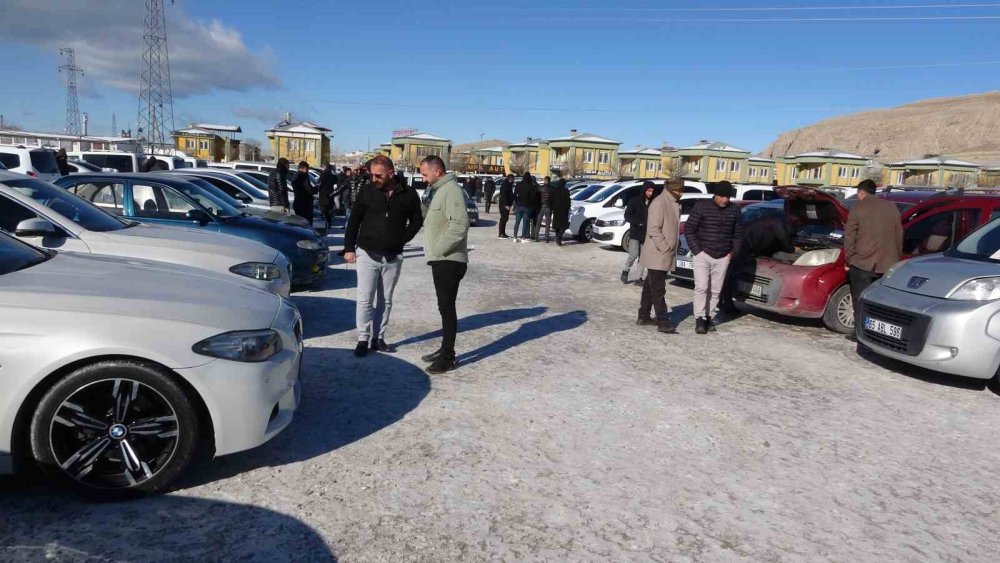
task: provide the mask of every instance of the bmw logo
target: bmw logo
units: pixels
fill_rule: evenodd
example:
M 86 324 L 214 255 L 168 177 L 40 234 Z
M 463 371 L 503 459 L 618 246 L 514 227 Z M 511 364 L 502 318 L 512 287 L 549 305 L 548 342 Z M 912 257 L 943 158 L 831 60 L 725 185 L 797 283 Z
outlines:
M 110 437 L 117 440 L 123 439 L 127 433 L 127 429 L 124 425 L 120 424 L 115 424 L 110 427 L 109 432 Z

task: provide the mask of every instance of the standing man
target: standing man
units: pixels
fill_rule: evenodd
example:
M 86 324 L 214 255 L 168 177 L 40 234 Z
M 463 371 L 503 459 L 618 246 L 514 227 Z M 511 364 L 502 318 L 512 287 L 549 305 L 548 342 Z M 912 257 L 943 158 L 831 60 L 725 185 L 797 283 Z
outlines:
M 457 368 L 455 346 L 457 331 L 457 319 L 456 302 L 460 283 L 467 271 L 468 258 L 467 239 L 470 224 L 462 191 L 453 173 L 446 173 L 445 164 L 440 157 L 433 155 L 423 158 L 419 169 L 428 185 L 435 190 L 426 217 L 425 251 L 428 263 L 431 267 L 442 323 L 442 343 L 440 349 L 421 358 L 432 364 L 425 370 L 431 374 L 439 374 Z
M 65 176 L 70 175 L 70 169 L 68 163 L 68 156 L 65 148 L 60 148 L 56 154 L 56 161 L 58 170 L 60 176 Z
M 555 232 L 556 242 L 558 246 L 562 247 L 562 238 L 569 225 L 569 216 L 571 204 L 571 197 L 569 191 L 566 186 L 566 179 L 560 179 L 552 189 L 550 197 L 550 201 L 552 216 L 552 225 Z
M 648 208 L 652 200 L 663 191 L 651 181 L 644 181 L 643 186 L 643 191 L 630 200 L 624 212 L 624 221 L 629 224 L 628 254 L 625 261 L 621 275 L 622 284 L 627 284 L 630 270 L 640 255 L 640 250 L 646 235 L 646 223 Z
M 855 314 L 855 331 L 860 330 L 859 323 L 858 305 L 861 294 L 866 288 L 885 274 L 891 266 L 900 260 L 903 241 L 903 233 L 900 216 L 897 208 L 892 202 L 875 197 L 877 185 L 871 180 L 865 180 L 857 185 L 858 203 L 851 209 L 845 231 L 845 249 L 850 288 Z M 853 333 L 847 338 L 856 342 L 856 337 Z
M 293 206 L 294 214 L 308 220 L 311 229 L 313 225 L 314 213 L 314 201 L 311 182 L 309 175 L 309 165 L 307 161 L 302 161 L 298 164 L 297 173 L 292 183 L 295 198 Z
M 325 226 L 324 234 L 328 234 L 332 228 L 332 219 L 334 208 L 334 186 L 337 181 L 333 166 L 328 163 L 321 174 L 318 195 L 318 202 Z
M 666 192 L 658 195 L 648 204 L 646 223 L 646 235 L 640 255 L 640 263 L 647 268 L 647 273 L 643 286 L 637 324 L 641 326 L 656 325 L 659 332 L 670 334 L 676 333 L 676 327 L 670 320 L 665 298 L 667 274 L 674 268 L 679 236 L 680 214 L 679 200 L 683 194 L 684 187 L 683 180 L 673 178 L 667 182 Z M 650 315 L 654 310 L 656 315 L 655 321 Z
M 498 204 L 500 216 L 499 223 L 499 239 L 507 239 L 511 238 L 506 234 L 506 227 L 510 214 L 511 209 L 515 203 L 514 188 L 514 176 L 510 173 L 502 182 L 500 189 Z M 515 238 L 517 235 L 515 228 Z
M 696 319 L 696 334 L 705 334 L 710 330 L 715 330 L 712 320 L 712 314 L 718 304 L 730 260 L 740 253 L 744 236 L 740 210 L 730 202 L 736 194 L 735 188 L 727 181 L 718 182 L 713 191 L 713 198 L 699 201 L 694 207 L 685 225 L 685 234 L 688 245 L 694 255 L 694 275 L 695 279 L 694 302 L 694 312 Z
M 287 175 L 289 168 L 289 161 L 283 157 L 277 161 L 276 168 L 269 174 L 267 186 L 271 211 L 288 214 L 290 207 L 288 193 Z
M 541 223 L 544 219 L 546 226 L 545 242 L 549 243 L 549 235 L 552 224 L 551 193 L 552 187 L 550 183 L 551 181 L 550 176 L 545 176 L 543 180 L 543 184 L 537 188 L 536 193 L 534 206 L 537 211 L 537 217 L 535 221 L 532 236 L 533 240 L 539 243 Z
M 357 289 L 356 322 L 358 337 L 355 355 L 362 358 L 371 349 L 390 353 L 394 351 L 384 340 L 389 323 L 394 290 L 401 271 L 403 246 L 414 238 L 424 222 L 419 198 L 412 188 L 396 183 L 394 166 L 391 160 L 383 155 L 377 155 L 370 162 L 372 182 L 364 184 L 359 191 L 352 210 L 345 234 L 345 261 L 357 264 Z M 377 337 L 373 331 L 373 311 L 382 315 Z
M 493 198 L 496 192 L 496 185 L 492 177 L 488 177 L 484 184 L 485 206 L 485 213 L 490 213 Z
M 521 181 L 517 184 L 515 192 L 515 223 L 514 228 L 515 242 L 528 242 L 530 234 L 531 223 L 533 215 L 533 208 L 535 200 L 535 192 L 534 181 L 530 173 L 525 172 Z

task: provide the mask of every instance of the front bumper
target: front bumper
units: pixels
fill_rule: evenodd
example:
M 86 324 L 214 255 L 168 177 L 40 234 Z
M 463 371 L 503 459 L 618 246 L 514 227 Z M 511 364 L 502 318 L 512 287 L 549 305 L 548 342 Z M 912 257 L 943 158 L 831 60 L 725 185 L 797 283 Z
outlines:
M 217 359 L 199 367 L 175 370 L 183 377 L 192 383 L 202 396 L 211 416 L 215 434 L 215 453 L 220 456 L 247 450 L 265 443 L 286 428 L 290 423 L 301 399 L 299 376 L 303 346 L 301 318 L 294 306 L 283 300 L 283 304 L 272 326 L 281 336 L 283 349 L 265 362 L 247 363 Z
M 756 308 L 788 316 L 804 318 L 819 318 L 823 316 L 828 302 L 835 291 L 848 282 L 842 261 L 820 266 L 796 266 L 768 258 L 758 258 L 753 260 L 736 275 L 736 285 L 734 289 L 734 299 Z M 759 286 L 762 290 L 759 295 L 749 290 L 754 286 Z
M 628 226 L 595 226 L 592 232 L 594 241 L 613 246 L 622 246 L 624 234 L 628 231 Z
M 983 302 L 955 301 L 913 294 L 890 288 L 880 283 L 874 283 L 862 296 L 859 315 L 860 322 L 855 330 L 859 341 L 877 354 L 921 367 L 950 374 L 980 379 L 990 379 L 996 374 L 1000 363 L 1000 302 Z M 902 326 L 904 330 L 900 339 L 891 338 L 866 329 L 864 325 L 867 317 Z
M 307 285 L 313 283 L 324 276 L 327 264 L 329 260 L 329 250 L 326 246 L 321 250 L 308 250 L 297 248 L 296 258 L 292 260 L 292 276 L 291 281 L 292 285 Z

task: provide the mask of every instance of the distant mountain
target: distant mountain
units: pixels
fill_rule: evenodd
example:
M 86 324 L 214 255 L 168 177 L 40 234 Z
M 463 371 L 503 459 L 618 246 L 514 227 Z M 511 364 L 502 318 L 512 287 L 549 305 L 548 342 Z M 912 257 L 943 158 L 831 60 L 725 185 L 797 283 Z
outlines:
M 873 156 L 878 149 L 878 160 L 897 160 L 929 154 L 945 154 L 979 162 L 1000 161 L 1000 91 L 958 97 L 929 99 L 889 109 L 870 111 L 831 118 L 802 128 L 783 133 L 762 152 L 769 156 L 785 156 L 822 148 L 834 148 L 868 156 Z
M 473 150 L 498 146 L 506 146 L 510 143 L 508 141 L 496 139 L 490 139 L 492 140 L 487 140 L 469 143 L 457 144 L 453 146 L 452 151 L 456 153 L 467 152 Z

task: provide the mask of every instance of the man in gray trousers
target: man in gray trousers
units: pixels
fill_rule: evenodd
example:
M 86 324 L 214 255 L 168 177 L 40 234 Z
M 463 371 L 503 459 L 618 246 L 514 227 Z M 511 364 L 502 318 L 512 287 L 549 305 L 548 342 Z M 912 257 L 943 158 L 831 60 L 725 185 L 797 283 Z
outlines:
M 730 202 L 737 190 L 727 181 L 721 181 L 712 188 L 713 198 L 698 201 L 689 215 L 685 227 L 685 238 L 694 257 L 694 268 L 695 286 L 693 303 L 697 334 L 704 334 L 715 329 L 712 318 L 720 297 L 729 263 L 733 256 L 739 255 L 744 236 L 740 209 Z
M 358 338 L 355 356 L 364 357 L 370 349 L 385 352 L 394 351 L 384 340 L 389 323 L 394 290 L 401 271 L 404 245 L 414 238 L 423 225 L 423 216 L 419 197 L 412 188 L 396 182 L 394 166 L 390 159 L 380 154 L 368 162 L 372 181 L 361 186 L 355 200 L 345 234 L 345 261 L 357 265 L 357 292 L 356 319 Z M 374 333 L 374 312 L 382 313 L 377 337 Z

